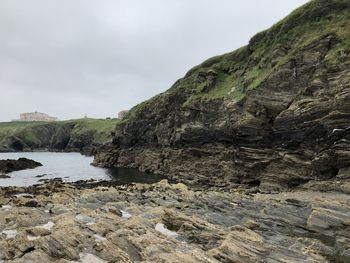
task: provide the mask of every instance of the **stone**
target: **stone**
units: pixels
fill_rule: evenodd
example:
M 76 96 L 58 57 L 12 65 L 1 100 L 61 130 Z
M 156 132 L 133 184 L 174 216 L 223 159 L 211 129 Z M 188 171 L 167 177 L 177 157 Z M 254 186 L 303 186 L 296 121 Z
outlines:
M 34 187 L 9 187 L 0 189 L 0 202 L 8 204 L 0 209 L 0 232 L 5 233 L 0 238 L 0 260 L 7 262 L 78 262 L 86 258 L 104 262 L 242 262 L 279 262 L 329 262 L 330 259 L 340 257 L 344 260 L 349 260 L 349 211 L 350 195 L 340 192 L 324 192 L 302 189 L 277 193 L 251 193 L 248 188 L 225 191 L 219 188 L 202 188 L 173 184 L 165 180 L 158 183 L 149 185 L 135 184 L 120 186 L 110 183 L 110 187 L 106 187 L 104 182 L 98 184 L 91 182 L 68 183 L 53 181 Z M 25 207 L 19 200 L 24 199 L 11 195 L 14 191 L 35 195 L 38 207 Z M 125 218 L 122 211 L 129 213 L 131 217 Z M 6 233 L 14 235 L 7 239 Z M 52 195 L 46 194 L 49 188 Z
M 42 164 L 38 162 L 25 158 L 20 158 L 17 160 L 0 160 L 0 172 L 5 173 L 9 173 L 15 171 L 27 169 L 32 169 L 37 167 L 42 166 Z

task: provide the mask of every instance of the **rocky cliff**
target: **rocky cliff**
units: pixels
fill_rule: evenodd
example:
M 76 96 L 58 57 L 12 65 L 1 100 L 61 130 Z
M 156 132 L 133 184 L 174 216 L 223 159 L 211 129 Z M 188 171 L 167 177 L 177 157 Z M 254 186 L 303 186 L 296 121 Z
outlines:
M 297 10 L 271 28 L 254 36 L 247 45 L 233 52 L 212 58 L 192 69 L 167 91 L 133 108 L 115 130 L 113 144 L 100 150 L 95 159 L 95 165 L 110 166 L 135 167 L 144 171 L 163 174 L 174 180 L 195 184 L 229 187 L 240 185 L 255 186 L 268 190 L 295 187 L 307 183 L 316 184 L 320 181 L 342 182 L 339 187 L 347 187 L 350 179 L 349 121 L 350 117 L 350 6 L 349 0 L 313 0 Z
M 71 151 L 82 152 L 86 154 L 93 153 L 94 149 L 111 140 L 112 136 L 111 134 L 117 121 L 116 120 L 88 119 L 79 119 L 81 120 L 76 120 L 57 122 L 34 122 L 24 123 L 20 122 L 6 123 L 0 123 L 0 151 L 33 151 L 38 150 L 61 151 Z

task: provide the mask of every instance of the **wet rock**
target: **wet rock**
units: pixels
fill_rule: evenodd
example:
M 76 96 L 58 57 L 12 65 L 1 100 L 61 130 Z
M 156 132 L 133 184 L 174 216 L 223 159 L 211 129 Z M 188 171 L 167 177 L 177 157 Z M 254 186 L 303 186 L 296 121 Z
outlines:
M 41 163 L 25 158 L 20 158 L 17 160 L 0 160 L 0 172 L 5 173 L 9 173 L 15 171 L 27 169 L 32 169 L 42 165 Z
M 35 176 L 37 178 L 41 178 L 47 176 L 47 174 L 43 174 Z
M 32 200 L 27 202 L 24 204 L 24 206 L 29 207 L 38 207 L 39 205 L 37 201 L 36 200 Z

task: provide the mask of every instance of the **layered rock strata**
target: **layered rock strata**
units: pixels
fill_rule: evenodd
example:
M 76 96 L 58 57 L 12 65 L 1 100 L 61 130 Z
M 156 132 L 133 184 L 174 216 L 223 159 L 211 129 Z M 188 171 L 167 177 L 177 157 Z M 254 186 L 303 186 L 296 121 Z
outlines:
M 348 262 L 350 258 L 350 213 L 350 196 L 341 193 L 316 191 L 305 189 L 277 194 L 252 194 L 251 190 L 238 189 L 230 192 L 223 192 L 212 189 L 195 191 L 182 184 L 170 184 L 166 181 L 151 185 L 114 186 L 110 183 L 88 184 L 64 184 L 55 180 L 47 184 L 35 187 L 21 188 L 14 187 L 0 189 L 0 261 L 9 263 L 46 262 L 203 262 L 311 262 Z
M 186 76 L 178 81 L 166 92 L 132 109 L 116 129 L 113 144 L 100 150 L 95 159 L 95 165 L 108 166 L 134 167 L 144 171 L 163 174 L 175 180 L 187 183 L 233 187 L 239 184 L 260 185 L 262 189 L 272 190 L 285 189 L 303 184 L 311 180 L 334 179 L 348 181 L 350 177 L 349 127 L 350 111 L 350 33 L 348 29 L 350 25 L 350 2 L 341 0 L 313 0 L 270 29 L 258 34 L 250 40 L 249 45 L 234 52 L 213 58 L 189 71 Z

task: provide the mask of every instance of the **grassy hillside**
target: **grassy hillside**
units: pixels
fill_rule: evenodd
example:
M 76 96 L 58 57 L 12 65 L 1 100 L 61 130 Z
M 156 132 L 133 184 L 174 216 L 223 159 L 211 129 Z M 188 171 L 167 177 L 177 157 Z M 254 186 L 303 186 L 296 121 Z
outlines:
M 111 139 L 112 138 L 111 133 L 114 131 L 116 124 L 119 121 L 116 119 L 94 119 L 88 118 L 86 119 L 81 119 L 66 121 L 61 122 L 64 123 L 74 123 L 75 125 L 72 132 L 73 135 L 80 135 L 85 133 L 88 131 L 93 131 L 95 135 L 95 141 L 99 143 L 103 143 Z
M 84 136 L 88 135 L 91 137 L 94 144 L 101 144 L 109 141 L 112 137 L 111 133 L 112 133 L 118 120 L 116 119 L 91 119 L 89 118 L 85 119 L 81 119 L 53 122 L 4 122 L 0 123 L 0 142 L 10 137 L 17 137 L 26 142 L 35 144 L 36 142 L 53 139 L 44 137 L 50 136 L 48 130 L 56 130 L 64 133 L 69 129 L 69 135 L 64 135 L 73 138 L 84 139 Z
M 347 58 L 350 54 L 350 0 L 313 0 L 297 9 L 284 19 L 265 31 L 258 33 L 250 40 L 249 44 L 233 52 L 211 58 L 190 70 L 185 77 L 179 80 L 167 91 L 131 109 L 129 115 L 122 123 L 134 118 L 145 108 L 158 108 L 155 106 L 167 101 L 176 94 L 186 94 L 187 99 L 181 106 L 191 108 L 201 103 L 222 99 L 238 102 L 244 98 L 249 92 L 261 86 L 265 80 L 284 65 L 294 60 L 298 52 L 315 41 L 328 35 L 333 35 L 337 43 L 328 53 L 325 60 L 326 66 L 330 71 L 348 67 L 349 62 Z
M 187 75 L 187 77 L 198 74 L 201 70 L 206 73 L 211 72 L 216 73 L 217 79 L 214 87 L 208 91 L 202 88 L 206 83 L 197 86 L 195 94 L 192 95 L 187 102 L 199 100 L 209 100 L 219 98 L 227 98 L 234 99 L 238 101 L 242 99 L 250 89 L 254 89 L 260 86 L 264 80 L 283 65 L 295 59 L 296 53 L 318 39 L 327 35 L 334 35 L 339 43 L 328 53 L 326 60 L 328 68 L 344 66 L 348 66 L 341 63 L 349 61 L 345 58 L 350 55 L 350 2 L 347 0 L 314 0 L 296 10 L 284 19 L 269 29 L 259 33 L 252 38 L 247 46 L 230 53 L 212 58 L 191 70 Z
M 46 122 L 0 122 L 0 141 L 9 136 L 12 136 L 18 134 L 22 132 L 26 129 L 31 127 L 47 124 Z

